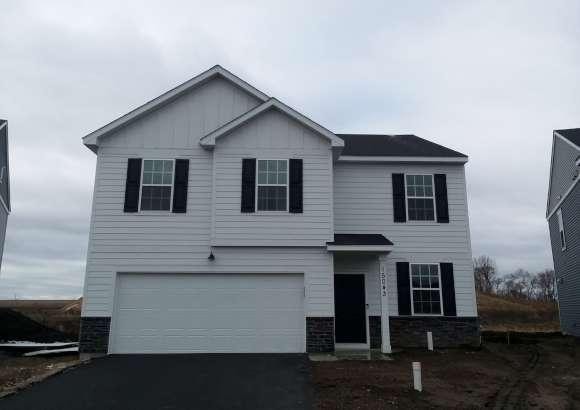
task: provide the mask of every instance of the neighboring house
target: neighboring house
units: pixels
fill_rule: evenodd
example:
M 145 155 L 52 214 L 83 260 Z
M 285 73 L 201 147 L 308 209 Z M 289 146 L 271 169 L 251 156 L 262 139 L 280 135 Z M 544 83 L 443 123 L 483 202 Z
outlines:
M 426 346 L 427 331 L 432 331 L 436 347 L 480 343 L 474 286 L 464 166 L 469 158 L 462 154 L 412 135 L 367 135 L 335 134 L 279 101 L 268 96 L 221 67 L 216 66 L 83 138 L 83 143 L 98 155 L 81 323 L 80 351 L 85 354 L 120 353 L 258 352 L 325 352 L 340 348 L 379 348 L 390 353 L 391 346 Z
M 8 140 L 8 124 L 6 120 L 0 119 L 0 264 L 1 266 L 3 256 L 5 236 L 8 218 L 10 211 L 10 196 L 9 173 L 9 163 Z
M 553 140 L 550 176 L 547 205 L 547 213 L 552 249 L 560 314 L 561 329 L 563 333 L 580 336 L 580 183 L 580 128 L 574 129 L 554 130 Z

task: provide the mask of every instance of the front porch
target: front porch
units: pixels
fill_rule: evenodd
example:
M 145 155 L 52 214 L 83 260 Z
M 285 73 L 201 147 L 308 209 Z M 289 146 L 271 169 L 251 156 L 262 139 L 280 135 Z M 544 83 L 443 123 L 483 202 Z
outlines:
M 337 234 L 334 241 L 329 243 L 327 247 L 334 255 L 334 295 L 335 311 L 334 330 L 335 350 L 342 351 L 380 349 L 382 353 L 391 353 L 388 298 L 385 263 L 387 256 L 393 249 L 393 243 L 380 234 L 342 235 Z
M 456 309 L 453 270 L 452 263 L 442 263 L 437 269 L 446 268 L 447 275 L 437 277 L 437 291 L 441 292 L 438 314 L 413 314 L 408 255 L 395 255 L 396 260 L 392 260 L 393 243 L 380 234 L 342 235 L 337 234 L 334 241 L 328 243 L 327 249 L 333 253 L 334 283 L 334 318 L 312 318 L 311 325 L 307 322 L 307 333 L 320 331 L 320 340 L 326 341 L 322 350 L 313 345 L 309 352 L 344 351 L 379 349 L 381 353 L 390 354 L 393 348 L 427 348 L 427 332 L 431 332 L 435 347 L 479 346 L 479 320 L 477 316 L 458 315 Z

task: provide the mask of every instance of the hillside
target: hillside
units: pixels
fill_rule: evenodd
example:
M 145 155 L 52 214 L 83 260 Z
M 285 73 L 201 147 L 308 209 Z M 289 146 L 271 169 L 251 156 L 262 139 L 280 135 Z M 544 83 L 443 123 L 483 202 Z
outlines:
M 0 309 L 10 309 L 21 314 L 46 327 L 57 330 L 69 335 L 74 338 L 78 338 L 79 328 L 79 320 L 82 304 L 82 298 L 72 300 L 0 300 Z
M 478 312 L 480 317 L 483 330 L 491 330 L 504 331 L 508 330 L 526 332 L 551 332 L 560 330 L 557 304 L 553 303 L 538 301 L 530 301 L 488 294 L 478 293 L 477 298 Z
M 0 337 L 0 341 L 4 342 L 17 340 L 39 342 L 54 342 L 70 340 L 76 340 L 76 339 L 59 331 L 41 324 L 18 312 L 5 308 L 0 308 Z

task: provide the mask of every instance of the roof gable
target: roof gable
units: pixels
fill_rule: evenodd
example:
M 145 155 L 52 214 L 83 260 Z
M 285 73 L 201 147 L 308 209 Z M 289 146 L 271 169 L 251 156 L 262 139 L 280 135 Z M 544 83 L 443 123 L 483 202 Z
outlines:
M 580 128 L 576 128 L 572 129 L 567 129 L 555 130 L 554 132 L 565 139 L 568 142 L 572 144 L 578 149 L 580 150 Z
M 555 130 L 553 134 L 548 191 L 546 210 L 546 215 L 549 219 L 563 202 L 580 179 L 579 175 L 580 171 L 580 146 L 574 143 L 575 138 L 580 141 L 580 129 L 574 129 L 570 130 Z
M 244 81 L 219 65 L 217 65 L 172 89 L 126 114 L 106 125 L 98 129 L 83 137 L 83 143 L 95 152 L 98 145 L 99 138 L 109 134 L 122 127 L 175 100 L 186 93 L 218 76 L 234 84 L 262 101 L 268 100 L 268 96 Z
M 344 141 L 332 132 L 318 124 L 286 105 L 282 103 L 274 98 L 270 98 L 269 100 L 242 115 L 201 138 L 199 142 L 205 149 L 212 149 L 215 145 L 218 138 L 228 134 L 239 127 L 247 123 L 261 114 L 271 109 L 275 109 L 295 120 L 306 127 L 314 131 L 329 140 L 333 148 L 342 148 L 344 145 Z

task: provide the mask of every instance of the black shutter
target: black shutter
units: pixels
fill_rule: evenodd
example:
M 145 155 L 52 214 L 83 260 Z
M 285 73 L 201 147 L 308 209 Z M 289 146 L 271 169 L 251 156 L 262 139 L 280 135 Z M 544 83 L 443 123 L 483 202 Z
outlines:
M 124 208 L 124 212 L 138 212 L 139 192 L 140 190 L 141 174 L 142 159 L 138 158 L 129 158 L 128 162 L 126 180 L 126 184 Z
M 392 174 L 392 180 L 393 204 L 394 222 L 406 222 L 406 214 L 405 191 L 404 174 Z
M 409 267 L 409 262 L 396 262 L 397 279 L 398 301 L 398 312 L 400 316 L 405 315 L 411 315 L 411 303 Z
M 289 159 L 289 212 L 294 213 L 303 213 L 303 159 Z
M 187 208 L 188 181 L 189 171 L 189 159 L 176 159 L 175 162 L 174 188 L 173 193 L 173 213 L 185 213 Z
M 437 218 L 437 222 L 442 223 L 449 223 L 448 198 L 447 191 L 446 178 L 446 174 L 434 174 L 435 194 L 436 206 Z
M 241 194 L 241 212 L 246 213 L 250 213 L 255 212 L 255 189 L 256 167 L 256 158 L 244 158 L 242 161 L 242 171 Z
M 456 304 L 454 283 L 453 264 L 451 263 L 440 263 L 441 275 L 442 296 L 443 304 L 443 310 L 444 316 L 456 316 Z

